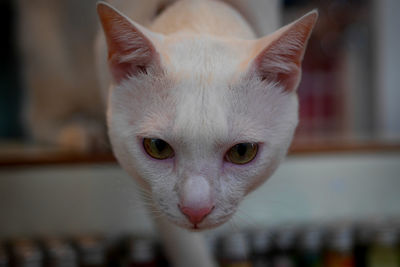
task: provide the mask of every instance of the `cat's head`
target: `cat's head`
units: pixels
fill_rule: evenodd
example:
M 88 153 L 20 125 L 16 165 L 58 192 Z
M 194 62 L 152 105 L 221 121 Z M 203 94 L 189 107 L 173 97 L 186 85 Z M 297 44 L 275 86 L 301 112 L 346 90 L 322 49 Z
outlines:
M 317 18 L 315 11 L 263 38 L 256 40 L 238 40 L 220 38 L 213 36 L 195 36 L 188 33 L 165 36 L 151 31 L 135 23 L 108 5 L 99 3 L 98 11 L 106 37 L 108 48 L 108 60 L 114 83 L 109 92 L 108 114 L 109 134 L 115 154 L 124 169 L 149 191 L 155 208 L 177 225 L 190 229 L 202 229 L 214 227 L 225 222 L 233 215 L 244 196 L 262 184 L 274 171 L 286 153 L 298 122 L 298 102 L 296 90 L 301 76 L 301 63 L 307 41 Z

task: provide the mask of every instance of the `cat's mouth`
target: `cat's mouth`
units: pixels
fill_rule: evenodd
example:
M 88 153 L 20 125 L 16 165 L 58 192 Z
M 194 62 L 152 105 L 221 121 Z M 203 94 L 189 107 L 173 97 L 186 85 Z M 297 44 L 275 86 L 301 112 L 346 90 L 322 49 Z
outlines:
M 156 201 L 154 207 L 158 212 L 162 214 L 165 219 L 179 227 L 183 228 L 187 230 L 197 232 L 212 229 L 222 225 L 228 221 L 235 213 L 236 209 L 236 205 L 229 205 L 229 207 L 221 209 L 221 206 L 214 204 L 207 206 L 208 205 L 199 206 L 195 207 L 195 205 L 191 206 L 187 206 L 182 203 L 176 203 L 175 205 L 171 206 L 164 202 Z
M 194 231 L 200 230 L 200 229 L 197 224 L 194 224 L 192 228 L 190 229 Z
M 228 215 L 230 216 L 226 216 L 226 218 L 219 219 L 218 221 L 211 223 L 204 222 L 204 224 L 192 225 L 192 226 L 189 230 L 196 232 L 207 230 L 209 230 L 220 226 L 228 221 L 232 216 L 233 215 Z
M 171 217 L 170 221 L 171 221 L 178 226 L 194 232 L 198 232 L 212 229 L 217 227 L 220 226 L 225 223 L 232 217 L 233 213 L 232 214 L 228 214 L 218 218 L 209 218 L 204 220 L 204 221 L 197 223 L 192 223 L 189 221 L 185 219 L 184 220 L 178 219 L 180 220 L 172 219 Z

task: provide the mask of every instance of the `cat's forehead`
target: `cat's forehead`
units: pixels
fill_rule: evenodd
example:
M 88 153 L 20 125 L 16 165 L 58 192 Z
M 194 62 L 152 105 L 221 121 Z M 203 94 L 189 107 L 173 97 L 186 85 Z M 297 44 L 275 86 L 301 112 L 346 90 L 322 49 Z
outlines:
M 169 78 L 173 80 L 173 84 L 172 93 L 175 100 L 175 114 L 171 132 L 179 138 L 184 138 L 198 140 L 202 139 L 212 141 L 220 138 L 222 139 L 228 135 L 229 131 L 227 119 L 228 106 L 225 102 L 226 98 L 225 95 L 230 84 L 233 83 L 238 74 L 238 68 L 242 60 L 241 55 L 234 46 L 222 40 L 208 36 L 197 37 L 185 34 L 169 38 L 164 44 L 161 55 L 164 67 Z
M 209 141 L 213 142 L 219 139 L 224 139 L 229 133 L 229 129 L 227 119 L 227 106 L 224 100 L 224 90 L 226 90 L 227 84 L 221 81 L 219 82 L 214 81 L 210 82 L 206 80 L 202 81 L 197 78 L 191 79 L 182 79 L 176 86 L 174 94 L 176 99 L 176 110 L 173 128 L 173 132 L 180 137 L 196 140 Z
M 172 73 L 179 75 L 199 76 L 203 78 L 211 79 L 216 76 L 227 76 L 232 75 L 236 72 L 248 55 L 246 50 L 237 42 L 207 35 L 203 36 L 187 34 L 182 34 L 172 35 L 166 39 L 161 50 L 161 55 L 163 59 L 165 67 Z

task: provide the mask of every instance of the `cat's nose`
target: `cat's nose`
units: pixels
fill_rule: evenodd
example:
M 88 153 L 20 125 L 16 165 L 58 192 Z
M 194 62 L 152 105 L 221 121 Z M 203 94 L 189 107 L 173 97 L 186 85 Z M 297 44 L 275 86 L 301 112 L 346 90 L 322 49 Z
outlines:
M 199 208 L 194 208 L 178 205 L 182 213 L 187 217 L 189 221 L 195 225 L 199 223 L 209 214 L 210 214 L 214 207 L 215 206 L 210 206 Z
M 195 225 L 203 221 L 206 216 L 211 213 L 211 212 L 214 207 L 214 203 L 212 195 L 211 190 L 210 184 L 205 177 L 201 176 L 191 176 L 186 179 L 183 183 L 181 188 L 180 197 L 180 202 L 178 205 L 181 212 L 187 217 L 189 221 Z

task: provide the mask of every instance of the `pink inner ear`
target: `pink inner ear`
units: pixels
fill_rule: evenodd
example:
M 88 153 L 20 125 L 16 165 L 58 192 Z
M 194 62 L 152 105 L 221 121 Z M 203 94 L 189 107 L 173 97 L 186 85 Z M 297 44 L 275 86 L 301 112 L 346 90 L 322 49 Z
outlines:
M 292 71 L 285 73 L 287 72 L 280 72 L 280 70 L 270 71 L 272 72 L 266 72 L 262 74 L 262 80 L 270 81 L 279 83 L 284 89 L 284 90 L 289 92 L 295 90 L 297 87 L 300 80 L 301 70 L 300 66 L 296 68 L 295 69 L 294 67 Z
M 300 67 L 299 52 L 295 50 L 295 53 L 291 52 L 289 48 L 284 48 L 285 45 L 280 42 L 274 42 L 271 46 L 266 49 L 257 57 L 255 62 L 257 66 L 257 69 L 262 80 L 266 80 L 272 82 L 276 82 L 283 86 L 285 91 L 292 91 L 296 88 L 300 78 Z
M 125 64 L 124 62 L 120 63 L 109 60 L 109 66 L 115 81 L 118 83 L 130 76 L 133 76 L 138 74 L 141 73 L 147 74 L 147 65 L 139 66 L 132 63 L 126 62 Z
M 283 86 L 285 91 L 290 92 L 296 90 L 301 77 L 301 65 L 307 42 L 317 18 L 317 12 L 311 12 L 292 24 L 287 26 L 276 33 L 279 36 L 271 43 L 256 57 L 255 62 L 257 70 L 262 80 L 267 80 L 272 82 L 276 82 Z
M 147 68 L 152 64 L 157 62 L 158 55 L 152 43 L 141 30 L 125 17 L 115 10 L 106 4 L 99 4 L 97 9 L 106 38 L 108 50 L 108 58 L 110 69 L 115 81 L 119 83 L 124 79 L 131 75 L 135 75 L 139 73 L 147 73 Z

